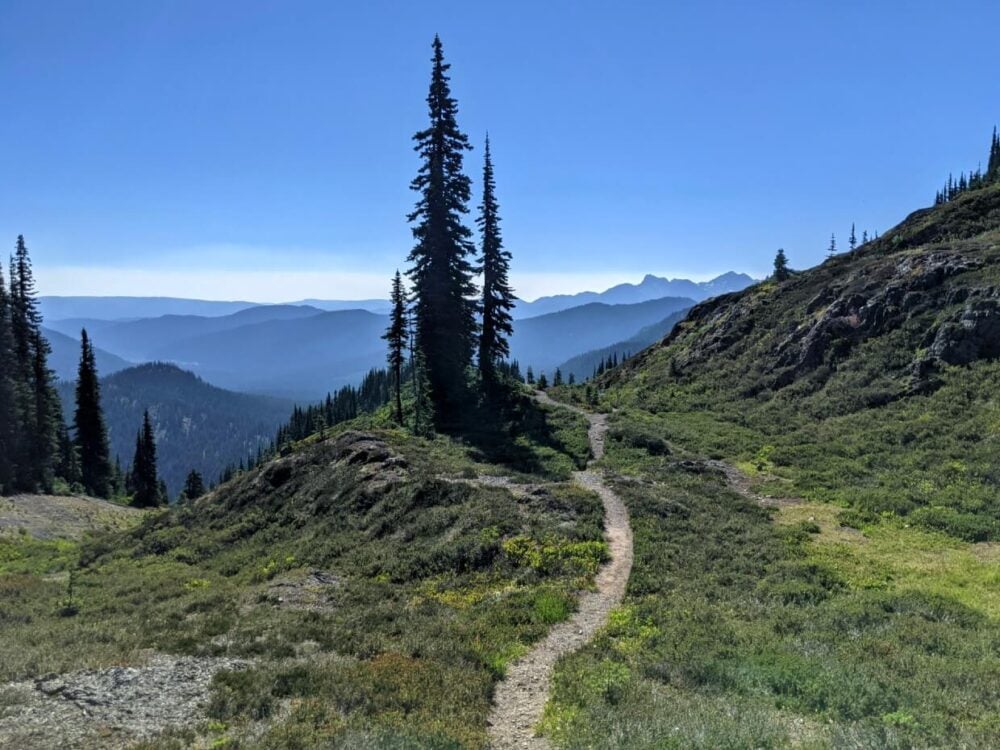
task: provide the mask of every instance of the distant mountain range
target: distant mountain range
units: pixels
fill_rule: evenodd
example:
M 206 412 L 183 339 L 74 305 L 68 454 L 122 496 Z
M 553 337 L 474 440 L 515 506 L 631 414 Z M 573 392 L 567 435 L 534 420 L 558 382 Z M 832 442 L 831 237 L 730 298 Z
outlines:
M 624 283 L 613 287 L 603 292 L 588 291 L 570 295 L 558 295 L 539 298 L 532 302 L 518 301 L 514 314 L 516 318 L 526 318 L 552 313 L 590 303 L 597 302 L 608 304 L 633 304 L 668 297 L 682 297 L 698 302 L 718 295 L 745 289 L 757 282 L 751 277 L 743 273 L 728 272 L 709 281 L 695 282 L 684 279 L 667 279 L 647 274 L 639 284 Z
M 591 376 L 600 363 L 614 356 L 620 361 L 629 356 L 637 354 L 661 340 L 671 332 L 675 325 L 685 318 L 689 308 L 684 308 L 653 324 L 644 327 L 628 339 L 575 356 L 560 365 L 560 369 L 565 378 L 572 373 L 579 382 Z
M 244 301 L 219 301 L 166 297 L 41 296 L 39 300 L 40 310 L 48 325 L 60 331 L 50 322 L 77 319 L 118 321 L 167 316 L 185 316 L 216 317 L 227 316 L 248 308 L 309 307 L 324 311 L 365 310 L 379 314 L 388 314 L 390 308 L 388 299 L 338 300 L 306 299 L 275 305 Z M 721 294 L 741 290 L 754 283 L 754 279 L 746 274 L 728 272 L 706 282 L 696 282 L 684 279 L 668 279 L 647 274 L 639 284 L 624 283 L 602 292 L 587 291 L 576 294 L 541 297 L 531 302 L 519 300 L 514 311 L 515 317 L 533 317 L 593 302 L 612 304 L 632 304 L 665 297 L 684 297 L 699 301 Z
M 328 309 L 363 304 L 377 309 L 384 301 L 366 300 L 356 302 L 307 300 L 310 304 L 263 305 L 246 302 L 220 302 L 166 298 L 135 298 L 41 297 L 40 301 L 53 350 L 52 366 L 62 380 L 76 377 L 80 330 L 86 327 L 97 349 L 98 371 L 104 376 L 142 362 L 170 362 L 221 388 L 311 402 L 346 384 L 358 382 L 367 370 L 385 365 L 385 345 L 381 337 L 389 321 L 385 313 L 360 308 Z M 511 345 L 512 356 L 538 372 L 549 371 L 581 354 L 632 340 L 644 326 L 654 326 L 711 294 L 744 287 L 753 280 L 743 274 L 727 274 L 705 283 L 647 277 L 639 284 L 622 284 L 604 292 L 541 298 L 532 303 L 519 302 Z M 684 289 L 693 296 L 661 295 L 662 290 Z M 168 310 L 161 314 L 140 314 Z
M 144 410 L 149 408 L 155 431 L 160 476 L 166 481 L 171 498 L 177 495 L 188 472 L 197 469 L 208 482 L 216 480 L 227 465 L 238 462 L 271 442 L 278 427 L 289 418 L 293 402 L 275 398 L 237 393 L 212 386 L 191 373 L 171 365 L 159 363 L 131 367 L 101 379 L 102 404 L 109 433 L 111 456 L 118 456 L 125 467 L 134 455 L 136 430 L 140 427 Z M 59 387 L 66 419 L 71 422 L 74 411 L 74 384 L 65 381 Z
M 644 327 L 662 320 L 670 315 L 690 308 L 694 303 L 692 299 L 668 297 L 634 304 L 610 304 L 595 302 L 540 316 L 515 320 L 513 336 L 510 343 L 512 357 L 518 360 L 523 371 L 530 365 L 536 373 L 547 372 L 551 375 L 554 368 L 577 354 L 613 344 L 628 338 Z

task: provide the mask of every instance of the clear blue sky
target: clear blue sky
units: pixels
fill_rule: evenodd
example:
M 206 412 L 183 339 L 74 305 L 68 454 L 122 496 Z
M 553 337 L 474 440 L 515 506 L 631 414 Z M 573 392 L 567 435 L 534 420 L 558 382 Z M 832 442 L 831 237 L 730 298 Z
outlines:
M 407 186 L 417 166 L 409 136 L 424 125 L 431 37 L 440 32 L 460 109 L 460 124 L 478 146 L 488 128 L 493 142 L 506 243 L 514 255 L 514 282 L 525 297 L 600 286 L 647 273 L 701 277 L 732 269 L 763 275 L 780 245 L 798 268 L 820 261 L 832 230 L 844 244 L 850 226 L 883 230 L 929 200 L 949 172 L 975 167 L 987 155 L 990 131 L 1000 119 L 997 43 L 1000 3 L 911 1 L 414 3 L 410 2 L 5 1 L 0 6 L 0 235 L 12 247 L 17 232 L 27 235 L 43 293 L 129 293 L 276 300 L 315 296 L 349 298 L 384 295 L 390 273 L 402 263 L 412 241 L 404 217 L 414 199 Z M 481 147 L 466 162 L 478 190 Z

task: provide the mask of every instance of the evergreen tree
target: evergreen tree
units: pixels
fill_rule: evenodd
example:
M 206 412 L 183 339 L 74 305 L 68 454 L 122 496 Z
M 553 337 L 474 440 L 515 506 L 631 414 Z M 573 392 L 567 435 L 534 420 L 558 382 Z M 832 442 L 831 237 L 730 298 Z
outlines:
M 76 408 L 74 420 L 76 443 L 79 453 L 81 483 L 86 493 L 106 499 L 111 496 L 111 479 L 112 473 L 106 428 L 100 402 L 100 388 L 94 351 L 86 330 L 81 331 L 81 351 L 76 388 Z
M 554 374 L 553 381 L 553 386 L 559 386 L 563 385 L 563 376 L 560 368 L 557 367 Z
M 849 238 L 849 247 L 852 252 L 857 246 L 857 239 L 855 229 L 855 224 L 852 222 L 851 230 Z
M 390 298 L 391 303 L 390 324 L 382 338 L 386 340 L 388 345 L 387 359 L 392 375 L 395 392 L 396 420 L 398 424 L 403 425 L 403 412 L 401 392 L 402 382 L 402 369 L 405 361 L 408 338 L 408 324 L 407 320 L 405 290 L 400 272 L 397 270 L 393 279 Z
M 537 383 L 537 388 L 540 390 L 546 390 L 548 387 L 548 380 L 544 372 L 538 376 Z
M 17 407 L 18 397 L 17 390 L 18 376 L 10 320 L 10 308 L 1 263 L 0 266 L 0 495 L 15 491 L 16 466 L 15 459 L 19 452 L 19 436 Z
M 131 477 L 132 490 L 134 494 L 133 505 L 140 507 L 153 507 L 161 503 L 160 483 L 157 474 L 155 439 L 148 409 L 144 413 L 142 428 L 136 438 L 136 448 L 132 466 Z
M 991 146 L 986 175 L 987 180 L 992 181 L 996 181 L 1000 180 L 1000 136 L 995 125 L 991 142 Z
M 192 469 L 186 477 L 185 484 L 182 493 L 183 500 L 193 500 L 205 495 L 205 488 L 202 476 L 198 471 Z
M 10 263 L 11 276 L 9 301 L 11 333 L 14 351 L 14 363 L 17 373 L 17 413 L 20 438 L 13 457 L 16 468 L 15 483 L 20 490 L 51 490 L 59 455 L 59 428 L 63 422 L 60 402 L 54 384 L 54 375 L 48 367 L 49 346 L 41 332 L 41 316 L 38 312 L 31 263 L 23 236 L 18 235 L 15 254 Z
M 529 385 L 535 385 L 535 378 L 532 367 L 529 365 L 526 371 L 526 383 Z
M 784 248 L 779 248 L 774 259 L 774 277 L 776 281 L 781 282 L 787 280 L 790 276 L 790 272 L 787 263 L 787 258 L 783 249 Z
M 828 248 L 828 257 L 832 257 L 837 253 L 836 246 L 836 241 L 835 234 L 831 233 L 830 244 Z
M 869 240 L 867 230 L 863 230 L 862 239 L 861 241 L 863 245 L 867 244 Z
M 479 368 L 485 382 L 489 382 L 493 377 L 496 363 L 509 355 L 508 337 L 513 334 L 511 310 L 514 305 L 514 296 L 508 280 L 509 263 L 512 255 L 503 248 L 499 225 L 499 208 L 495 195 L 495 182 L 489 140 L 487 135 L 484 150 L 483 194 L 477 221 L 481 234 L 483 283 L 482 296 L 482 319 L 479 352 Z
M 568 377 L 568 384 L 572 386 L 576 384 L 576 379 L 575 375 L 572 371 Z
M 408 273 L 411 279 L 416 323 L 416 348 L 424 355 L 432 400 L 439 425 L 453 425 L 468 397 L 466 370 L 470 363 L 477 330 L 475 314 L 473 267 L 468 258 L 474 251 L 470 230 L 462 223 L 471 194 L 469 178 L 462 172 L 464 151 L 471 149 L 466 136 L 459 130 L 456 119 L 457 102 L 452 98 L 440 39 L 435 35 L 432 77 L 427 101 L 430 123 L 426 129 L 415 134 L 416 149 L 423 162 L 410 187 L 421 195 L 407 221 L 416 223 L 412 230 L 416 244 L 407 258 L 413 265 Z

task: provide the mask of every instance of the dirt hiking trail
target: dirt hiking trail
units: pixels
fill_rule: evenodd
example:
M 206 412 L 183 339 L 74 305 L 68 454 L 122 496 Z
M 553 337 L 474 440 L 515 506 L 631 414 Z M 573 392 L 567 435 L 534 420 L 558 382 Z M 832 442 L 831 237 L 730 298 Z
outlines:
M 589 469 L 575 472 L 573 479 L 578 485 L 599 495 L 604 505 L 605 537 L 609 545 L 610 561 L 601 568 L 595 580 L 596 590 L 584 592 L 579 599 L 577 611 L 567 621 L 557 624 L 529 653 L 509 666 L 506 677 L 496 687 L 489 729 L 492 750 L 524 749 L 541 750 L 550 747 L 548 741 L 535 735 L 535 729 L 541 718 L 548 695 L 555 662 L 562 656 L 574 652 L 587 643 L 607 622 L 611 610 L 622 601 L 633 562 L 632 534 L 626 506 L 605 482 L 601 473 Z M 595 460 L 603 457 L 608 415 L 590 413 L 576 407 L 554 401 L 541 391 L 535 396 L 540 403 L 571 410 L 584 416 L 589 422 L 589 442 Z

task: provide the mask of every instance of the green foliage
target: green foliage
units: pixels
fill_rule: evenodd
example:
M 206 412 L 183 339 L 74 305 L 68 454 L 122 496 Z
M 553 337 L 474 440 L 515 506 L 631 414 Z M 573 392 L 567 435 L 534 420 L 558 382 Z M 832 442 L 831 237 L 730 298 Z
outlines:
M 477 449 L 439 436 L 428 441 L 397 430 L 361 434 L 342 424 L 321 441 L 313 437 L 276 461 L 240 475 L 208 496 L 148 515 L 134 531 L 85 541 L 76 567 L 78 545 L 22 539 L 0 542 L 0 680 L 127 662 L 147 649 L 179 654 L 240 656 L 255 660 L 249 669 L 217 674 L 208 707 L 214 724 L 148 742 L 145 747 L 168 748 L 223 741 L 233 747 L 483 747 L 492 688 L 509 663 L 573 610 L 577 588 L 586 585 L 606 551 L 602 536 L 602 507 L 598 497 L 566 484 L 516 497 L 505 489 L 445 480 L 497 469 L 469 458 Z M 74 617 L 58 617 L 57 610 L 67 597 L 67 570 L 74 570 Z M 539 566 L 503 550 L 518 539 L 541 556 Z M 267 721 L 258 739 L 245 739 L 256 721 Z M 564 421 L 568 435 L 586 429 L 574 420 Z M 330 582 L 313 591 L 315 573 Z
M 929 560 L 919 574 L 903 575 L 901 570 L 926 556 L 925 547 L 897 544 L 880 551 L 884 542 L 828 541 L 826 536 L 840 534 L 831 508 L 828 519 L 811 505 L 777 526 L 767 511 L 727 490 L 717 477 L 611 441 L 607 461 L 610 468 L 643 475 L 649 483 L 620 482 L 616 487 L 629 506 L 635 538 L 635 562 L 626 600 L 597 641 L 559 663 L 543 727 L 559 748 L 840 747 L 991 746 L 997 729 L 993 687 L 1000 675 L 998 620 L 935 590 L 942 562 Z M 871 588 L 858 575 L 886 563 L 901 566 L 881 588 Z M 970 593 L 976 602 L 989 587 L 988 566 L 984 578 Z M 858 559 L 841 548 L 849 542 L 859 555 L 877 555 Z M 798 522 L 807 513 L 817 521 Z

